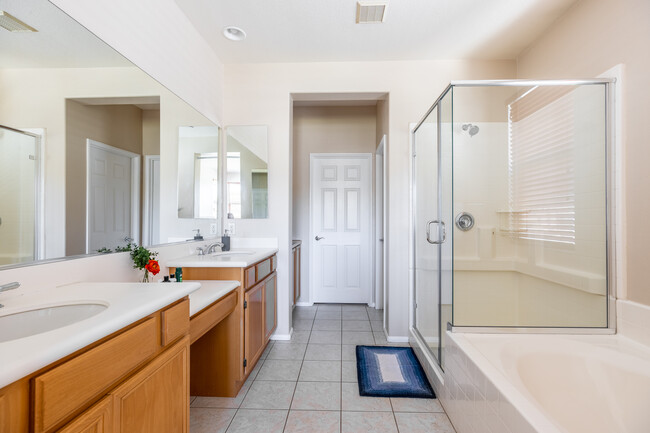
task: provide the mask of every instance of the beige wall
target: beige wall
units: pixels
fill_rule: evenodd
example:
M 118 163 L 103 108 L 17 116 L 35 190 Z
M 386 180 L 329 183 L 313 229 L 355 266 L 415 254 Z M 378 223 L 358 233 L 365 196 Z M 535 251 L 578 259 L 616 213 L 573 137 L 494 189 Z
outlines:
M 310 258 L 309 254 L 310 184 L 310 153 L 375 153 L 377 142 L 376 134 L 377 126 L 377 106 L 316 107 L 294 107 L 293 126 L 293 238 L 304 241 L 301 251 L 301 287 L 310 288 L 309 262 Z M 311 302 L 308 290 L 302 290 L 299 302 Z
M 138 154 L 142 154 L 142 110 L 134 105 L 85 105 L 75 101 L 66 100 L 65 126 L 66 136 L 65 154 L 66 158 L 66 185 L 65 189 L 66 205 L 66 256 L 85 254 L 86 240 L 86 140 L 91 139 L 121 149 Z M 114 127 L 119 124 L 119 128 Z
M 634 227 L 622 241 L 627 259 L 626 277 L 627 283 L 622 292 L 630 299 L 650 306 L 650 269 L 647 265 L 647 246 L 650 242 L 650 229 L 645 222 L 650 210 L 648 195 L 650 188 L 650 178 L 647 174 L 650 161 L 649 135 L 647 122 L 650 117 L 650 88 L 648 84 L 648 72 L 650 68 L 650 24 L 650 3 L 646 0 L 582 0 L 571 9 L 547 32 L 517 59 L 518 78 L 586 78 L 598 76 L 618 64 L 624 64 L 623 91 L 621 96 L 623 107 L 622 131 L 624 155 L 623 165 L 624 183 L 626 190 L 626 218 L 622 227 Z
M 160 155 L 160 110 L 142 110 L 142 153 L 145 155 Z

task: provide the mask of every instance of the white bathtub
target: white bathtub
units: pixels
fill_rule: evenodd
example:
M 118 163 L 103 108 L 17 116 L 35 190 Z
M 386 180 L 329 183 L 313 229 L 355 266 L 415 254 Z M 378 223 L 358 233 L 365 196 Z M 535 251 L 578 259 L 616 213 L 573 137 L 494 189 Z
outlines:
M 459 433 L 505 432 L 518 433 L 538 432 L 543 433 L 650 433 L 650 349 L 619 336 L 502 335 L 448 333 L 449 340 L 444 383 L 441 397 Z

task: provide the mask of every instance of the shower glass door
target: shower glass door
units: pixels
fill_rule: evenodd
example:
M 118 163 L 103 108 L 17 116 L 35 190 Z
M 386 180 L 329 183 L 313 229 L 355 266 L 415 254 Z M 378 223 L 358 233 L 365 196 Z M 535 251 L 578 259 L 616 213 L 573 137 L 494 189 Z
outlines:
M 26 132 L 0 126 L 0 266 L 35 261 L 37 257 L 36 214 L 38 194 L 37 167 L 38 137 Z
M 448 323 L 453 323 L 452 317 L 453 305 L 452 307 L 454 277 L 453 262 L 454 229 L 453 190 L 453 130 L 452 103 L 454 90 L 453 86 L 438 103 L 439 121 L 438 153 L 440 162 L 438 170 L 439 219 L 445 232 L 439 245 L 440 265 L 440 295 L 439 300 L 440 322 L 439 365 L 444 368 L 446 331 Z
M 452 298 L 453 270 L 451 229 L 452 219 L 452 130 L 451 90 L 438 101 L 426 118 L 416 128 L 413 135 L 413 208 L 414 246 L 413 257 L 414 316 L 413 324 L 414 332 L 428 348 L 438 364 L 442 367 L 444 356 L 444 341 L 447 323 L 452 321 Z
M 414 331 L 430 351 L 438 363 L 440 363 L 440 267 L 440 246 L 429 241 L 437 242 L 439 234 L 438 217 L 438 133 L 438 108 L 434 107 L 425 120 L 418 126 L 413 135 L 413 207 L 414 247 L 413 256 L 414 314 L 413 323 Z

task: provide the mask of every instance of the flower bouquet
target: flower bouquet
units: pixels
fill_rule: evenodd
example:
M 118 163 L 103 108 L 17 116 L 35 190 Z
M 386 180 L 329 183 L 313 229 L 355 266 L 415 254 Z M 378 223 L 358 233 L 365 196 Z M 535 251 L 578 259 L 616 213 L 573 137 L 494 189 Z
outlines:
M 159 252 L 154 252 L 150 251 L 144 247 L 133 244 L 128 244 L 126 248 L 130 251 L 130 255 L 134 263 L 133 267 L 136 269 L 144 270 L 142 282 L 149 282 L 149 273 L 153 274 L 154 276 L 160 272 L 160 266 L 157 260 L 155 259 Z

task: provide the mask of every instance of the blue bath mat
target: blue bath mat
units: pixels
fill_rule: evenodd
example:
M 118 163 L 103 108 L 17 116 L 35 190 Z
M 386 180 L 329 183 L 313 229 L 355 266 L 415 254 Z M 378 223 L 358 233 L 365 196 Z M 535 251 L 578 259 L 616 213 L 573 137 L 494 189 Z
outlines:
M 427 379 L 425 374 L 412 349 L 408 347 L 364 346 L 356 346 L 357 370 L 360 396 L 391 397 L 435 398 L 434 392 Z

